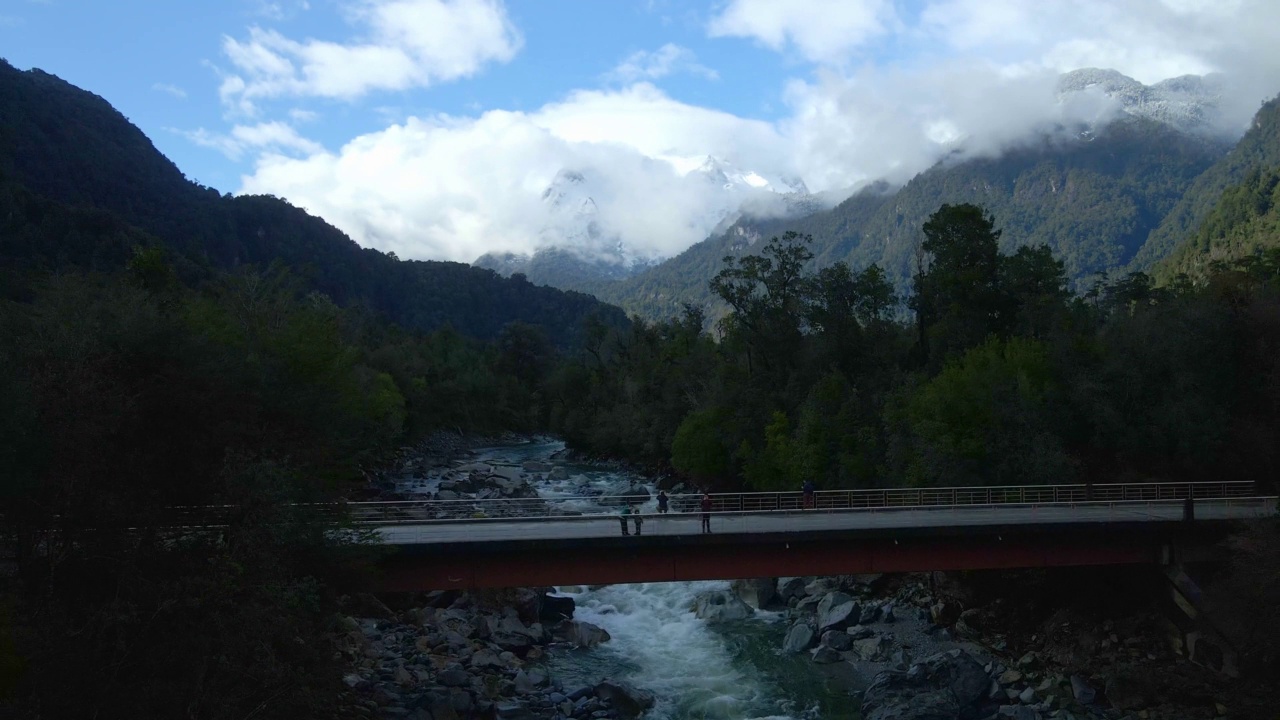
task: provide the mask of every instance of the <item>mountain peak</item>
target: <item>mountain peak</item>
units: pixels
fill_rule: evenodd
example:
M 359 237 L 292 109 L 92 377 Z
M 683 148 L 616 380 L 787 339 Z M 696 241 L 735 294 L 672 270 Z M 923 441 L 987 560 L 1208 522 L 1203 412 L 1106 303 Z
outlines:
M 1187 75 L 1167 79 L 1148 86 L 1113 69 L 1083 68 L 1060 75 L 1058 86 L 1059 99 L 1085 93 L 1098 93 L 1117 102 L 1122 113 L 1161 122 L 1183 132 L 1194 134 L 1210 134 L 1218 131 L 1218 112 L 1223 92 L 1223 77 L 1217 74 L 1203 76 Z

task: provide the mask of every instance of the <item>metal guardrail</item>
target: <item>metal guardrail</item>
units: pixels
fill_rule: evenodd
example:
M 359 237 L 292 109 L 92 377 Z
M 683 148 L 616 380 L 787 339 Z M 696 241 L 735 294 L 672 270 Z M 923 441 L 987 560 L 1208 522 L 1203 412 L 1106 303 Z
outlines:
M 834 490 L 814 492 L 812 513 L 885 508 L 915 509 L 1037 506 L 1051 504 L 1120 503 L 1223 499 L 1252 497 L 1255 491 L 1253 482 L 1201 482 L 1193 483 L 1138 483 L 1095 485 L 1043 485 L 939 488 L 903 488 L 868 490 Z M 354 502 L 345 506 L 355 524 L 382 525 L 501 520 L 542 520 L 618 515 L 623 505 L 656 508 L 656 499 L 631 496 L 585 496 L 554 498 L 509 498 Z M 789 513 L 805 509 L 801 491 L 717 494 L 712 496 L 712 513 Z M 669 495 L 670 513 L 700 513 L 700 494 Z M 645 516 L 656 515 L 651 509 Z
M 978 505 L 888 506 L 834 509 L 825 511 L 803 510 L 713 511 L 710 523 L 714 533 L 742 534 L 845 530 L 890 530 L 929 527 L 1040 526 L 1088 523 L 1185 522 L 1185 499 L 1159 500 L 1124 500 Z M 585 539 L 618 535 L 623 515 L 591 514 L 587 515 L 442 520 L 379 524 L 375 529 L 384 543 L 410 544 L 542 539 Z M 1276 516 L 1277 497 L 1267 496 L 1197 499 L 1195 517 L 1197 521 L 1231 521 Z M 643 514 L 643 535 L 690 535 L 700 533 L 700 511 L 661 515 Z M 628 526 L 636 535 L 633 516 L 627 518 Z

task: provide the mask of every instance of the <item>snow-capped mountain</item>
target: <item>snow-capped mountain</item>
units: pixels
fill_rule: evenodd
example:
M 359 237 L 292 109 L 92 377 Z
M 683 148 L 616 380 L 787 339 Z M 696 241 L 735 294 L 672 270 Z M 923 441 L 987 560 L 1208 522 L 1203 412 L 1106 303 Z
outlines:
M 1083 94 L 1097 93 L 1118 103 L 1120 111 L 1129 115 L 1156 120 L 1184 132 L 1194 134 L 1209 134 L 1217 132 L 1221 126 L 1219 118 L 1219 107 L 1223 96 L 1224 80 L 1221 75 L 1196 76 L 1188 75 L 1167 79 L 1150 86 L 1110 69 L 1086 68 L 1064 73 L 1059 79 L 1058 94 L 1060 100 L 1068 100 Z
M 534 283 L 580 288 L 586 286 L 571 279 L 581 274 L 583 281 L 624 278 L 664 260 L 662 254 L 639 248 L 623 239 L 622 228 L 610 227 L 609 209 L 600 207 L 612 198 L 613 189 L 586 170 L 562 169 L 541 195 L 545 218 L 537 236 L 537 249 L 531 254 L 509 253 L 485 253 L 472 264 L 507 275 L 521 271 Z M 695 200 L 698 210 L 688 222 L 689 229 L 702 238 L 723 230 L 741 217 L 791 217 L 818 211 L 821 205 L 799 178 L 741 169 L 728 162 L 708 155 L 701 164 L 683 174 L 672 171 L 672 190 Z M 669 243 L 655 242 L 653 246 L 669 246 Z

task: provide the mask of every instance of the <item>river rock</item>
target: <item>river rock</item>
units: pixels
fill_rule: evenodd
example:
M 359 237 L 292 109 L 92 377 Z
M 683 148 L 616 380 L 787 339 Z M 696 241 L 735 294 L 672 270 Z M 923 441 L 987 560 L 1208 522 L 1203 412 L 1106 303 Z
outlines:
M 1082 675 L 1072 675 L 1070 680 L 1073 696 L 1077 702 L 1084 705 L 1088 705 L 1094 703 L 1096 699 L 1096 691 Z
M 879 617 L 881 612 L 879 607 L 874 605 L 868 605 L 863 607 L 857 619 L 857 624 L 866 625 L 875 622 Z
M 839 591 L 827 593 L 819 602 L 816 609 L 818 629 L 823 632 L 828 629 L 842 629 L 856 622 L 859 611 L 857 605 L 848 594 Z
M 999 682 L 1004 685 L 1009 685 L 1022 681 L 1023 675 L 1020 671 L 1013 669 L 1009 669 L 1002 672 L 998 677 Z
M 567 480 L 569 476 L 566 468 L 562 466 L 556 466 L 549 471 L 548 480 L 555 481 L 562 481 Z
M 798 622 L 789 629 L 783 643 L 783 651 L 790 653 L 798 653 L 808 649 L 812 646 L 815 634 L 813 628 L 805 622 Z
M 545 595 L 542 599 L 539 619 L 544 622 L 555 623 L 572 617 L 576 608 L 576 603 L 573 597 Z
M 853 640 L 858 640 L 873 637 L 876 633 L 874 629 L 860 625 L 855 625 L 848 628 L 844 632 Z
M 777 585 L 777 594 L 782 602 L 786 603 L 793 598 L 799 598 L 804 596 L 805 582 L 804 578 L 797 577 L 778 578 Z
M 651 493 L 649 489 L 642 485 L 632 485 L 621 496 L 633 503 L 640 503 L 646 501 L 651 497 Z
M 610 680 L 606 679 L 595 686 L 595 693 L 599 698 L 610 701 L 615 709 L 619 711 L 623 717 L 633 718 L 637 717 L 655 704 L 655 696 L 650 692 L 639 689 L 624 682 Z
M 535 671 L 528 671 L 521 669 L 514 678 L 514 682 L 517 692 L 524 694 L 533 694 L 549 682 L 547 676 Z
M 930 606 L 930 619 L 936 624 L 940 626 L 951 625 L 959 616 L 961 609 L 959 605 L 950 601 L 940 601 Z
M 502 720 L 532 720 L 536 717 L 522 702 L 515 700 L 503 700 L 494 704 L 494 710 L 496 717 Z
M 842 660 L 842 656 L 838 651 L 826 646 L 819 646 L 811 652 L 813 662 L 821 664 L 828 664 L 838 662 Z
M 811 596 L 802 596 L 796 603 L 794 607 L 797 613 L 802 613 L 815 612 L 817 607 L 821 601 L 821 597 Z
M 470 665 L 474 668 L 482 670 L 487 668 L 498 669 L 503 668 L 505 665 L 499 658 L 497 653 L 487 648 L 482 648 L 474 653 L 470 660 Z
M 531 460 L 523 462 L 522 467 L 523 471 L 527 473 L 543 473 L 551 471 L 553 466 L 548 463 L 540 461 Z
M 533 641 L 527 634 L 507 633 L 494 633 L 489 640 L 500 648 L 505 651 L 511 652 L 518 656 L 522 657 L 527 654 L 533 645 Z
M 745 619 L 753 614 L 754 610 L 730 591 L 721 591 L 717 590 L 704 593 L 695 600 L 694 607 L 695 615 L 699 618 L 714 622 L 737 620 Z
M 443 685 L 451 687 L 458 687 L 468 685 L 470 681 L 470 676 L 458 663 L 451 663 L 437 674 L 436 678 L 437 682 Z
M 607 631 L 600 627 L 587 622 L 571 620 L 565 620 L 555 627 L 553 636 L 582 648 L 590 648 L 610 640 L 611 636 Z
M 757 610 L 764 609 L 777 601 L 777 587 L 775 578 L 738 579 L 731 583 L 731 590 L 744 602 Z
M 982 667 L 971 655 L 959 650 L 953 650 L 932 656 L 911 667 L 908 672 L 885 671 L 878 674 L 863 696 L 862 720 L 941 720 L 972 715 L 985 695 L 989 679 Z
M 850 649 L 853 641 L 851 637 L 843 631 L 837 630 L 830 630 L 823 633 L 821 637 L 821 644 L 836 651 L 842 652 Z
M 851 650 L 860 658 L 865 661 L 876 661 L 880 659 L 886 647 L 886 643 L 883 637 L 879 636 L 874 636 L 851 642 Z

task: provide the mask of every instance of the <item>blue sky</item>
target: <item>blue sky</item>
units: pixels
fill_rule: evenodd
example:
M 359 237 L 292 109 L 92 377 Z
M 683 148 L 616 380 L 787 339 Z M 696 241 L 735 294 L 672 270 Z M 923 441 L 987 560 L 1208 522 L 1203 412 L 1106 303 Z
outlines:
M 108 99 L 191 178 L 225 192 L 270 192 L 324 217 L 363 243 L 411 257 L 469 260 L 488 250 L 527 251 L 549 242 L 542 192 L 561 169 L 585 172 L 603 225 L 647 255 L 669 255 L 706 236 L 707 206 L 720 202 L 681 180 L 708 155 L 767 177 L 794 176 L 836 201 L 871 179 L 905 180 L 957 146 L 996 154 L 1064 113 L 1053 91 L 1058 73 L 1082 67 L 1109 67 L 1147 83 L 1186 73 L 1222 72 L 1233 80 L 1222 111 L 1226 130 L 1238 132 L 1259 102 L 1280 90 L 1280 4 L 1270 0 L 710 0 L 223 0 L 211 3 L 151 0 L 5 0 L 0 7 L 0 55 L 19 68 L 38 67 Z

